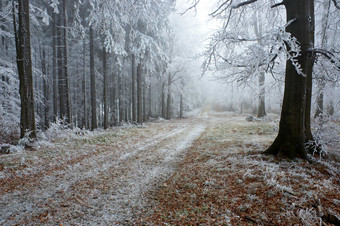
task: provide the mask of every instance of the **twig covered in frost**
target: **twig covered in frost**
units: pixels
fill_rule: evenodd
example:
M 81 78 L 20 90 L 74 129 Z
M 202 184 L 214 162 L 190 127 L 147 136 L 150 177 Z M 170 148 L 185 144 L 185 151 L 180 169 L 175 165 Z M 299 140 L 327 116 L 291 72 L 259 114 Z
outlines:
M 310 141 L 306 143 L 306 147 L 313 150 L 313 154 L 318 153 L 319 153 L 320 157 L 327 155 L 327 153 L 330 147 L 333 147 L 340 144 L 340 140 L 338 135 L 340 131 L 340 128 L 333 123 L 331 122 L 332 118 L 328 116 L 322 116 L 324 117 L 319 117 L 314 121 L 313 125 L 314 129 L 313 134 L 315 141 Z

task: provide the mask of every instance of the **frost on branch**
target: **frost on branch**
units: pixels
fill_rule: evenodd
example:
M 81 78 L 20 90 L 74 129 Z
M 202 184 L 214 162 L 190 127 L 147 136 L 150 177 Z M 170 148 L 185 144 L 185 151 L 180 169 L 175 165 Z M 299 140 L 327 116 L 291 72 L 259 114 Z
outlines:
M 313 124 L 314 129 L 313 132 L 313 136 L 315 140 L 316 141 L 310 141 L 306 143 L 306 147 L 313 150 L 313 154 L 317 153 L 322 157 L 326 156 L 331 150 L 335 149 L 340 143 L 339 137 L 340 129 L 336 124 L 332 123 L 332 117 L 328 116 L 322 116 L 324 117 L 320 117 L 316 118 Z
M 300 45 L 296 38 L 294 37 L 289 33 L 285 31 L 285 28 L 290 25 L 295 20 L 290 20 L 284 27 L 284 28 L 280 28 L 276 33 L 276 35 L 274 32 L 274 37 L 276 38 L 277 42 L 277 46 L 285 52 L 286 54 L 287 59 L 290 60 L 296 71 L 299 75 L 306 77 L 306 76 L 303 72 L 301 66 L 298 61 L 298 57 L 301 56 L 301 50 Z

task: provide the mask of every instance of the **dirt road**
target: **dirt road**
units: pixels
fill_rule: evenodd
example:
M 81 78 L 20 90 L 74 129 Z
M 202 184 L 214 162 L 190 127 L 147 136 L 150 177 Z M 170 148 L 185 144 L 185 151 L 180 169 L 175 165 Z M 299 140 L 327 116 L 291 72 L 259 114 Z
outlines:
M 209 120 L 200 118 L 149 123 L 142 127 L 133 127 L 116 129 L 90 134 L 81 135 L 71 139 L 59 139 L 46 145 L 42 144 L 34 151 L 0 156 L 0 225 L 45 224 L 84 224 L 88 225 L 103 224 L 128 223 L 136 217 L 148 209 L 145 194 L 158 186 L 162 186 L 162 182 L 173 173 L 180 160 L 184 158 L 187 149 L 192 143 L 205 129 Z

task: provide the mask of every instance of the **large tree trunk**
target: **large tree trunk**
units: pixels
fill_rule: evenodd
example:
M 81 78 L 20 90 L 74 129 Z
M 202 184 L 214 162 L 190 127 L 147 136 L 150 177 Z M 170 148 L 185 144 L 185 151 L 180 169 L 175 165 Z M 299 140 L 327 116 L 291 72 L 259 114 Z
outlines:
M 285 86 L 282 110 L 278 135 L 273 144 L 267 149 L 265 153 L 292 158 L 300 157 L 305 159 L 307 156 L 307 152 L 305 147 L 306 135 L 306 112 L 306 101 L 309 101 L 306 92 L 307 85 L 306 81 L 306 77 L 311 76 L 313 64 L 313 56 L 310 52 L 314 45 L 314 0 L 301 0 L 297 1 L 293 0 L 288 0 L 284 1 L 287 12 L 287 21 L 296 20 L 287 27 L 287 31 L 296 37 L 301 46 L 301 54 L 297 59 L 305 76 L 305 77 L 297 73 L 296 69 L 289 60 L 286 62 Z
M 96 94 L 95 74 L 94 55 L 94 43 L 93 30 L 91 26 L 90 28 L 90 66 L 91 92 L 91 123 L 91 130 L 93 130 L 97 128 L 97 121 Z
M 32 69 L 31 52 L 30 35 L 29 0 L 18 0 L 18 12 L 19 16 L 18 27 L 18 32 L 16 26 L 15 11 L 13 7 L 14 29 L 16 46 L 17 58 L 17 64 L 20 84 L 19 89 L 21 101 L 20 134 L 23 138 L 26 132 L 30 132 L 30 138 L 36 138 L 36 132 L 34 102 L 33 82 Z
M 143 103 L 142 94 L 142 64 L 143 63 L 139 62 L 137 68 L 137 122 L 138 124 L 142 124 L 143 122 L 143 108 L 142 101 Z
M 103 82 L 103 93 L 104 99 L 103 97 L 104 105 L 104 129 L 107 129 L 108 127 L 108 113 L 107 96 L 107 66 L 106 61 L 107 63 L 107 58 L 106 49 L 104 45 L 103 48 Z

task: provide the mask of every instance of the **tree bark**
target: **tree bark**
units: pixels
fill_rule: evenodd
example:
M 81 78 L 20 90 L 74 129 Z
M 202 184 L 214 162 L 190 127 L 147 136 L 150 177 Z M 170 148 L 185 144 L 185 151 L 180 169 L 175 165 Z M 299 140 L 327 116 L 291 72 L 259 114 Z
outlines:
M 49 126 L 49 89 L 47 73 L 46 64 L 46 56 L 45 49 L 43 49 L 41 67 L 42 65 L 42 73 L 45 77 L 43 79 L 43 84 L 44 102 L 44 129 L 46 130 Z
M 162 84 L 162 88 L 161 93 L 162 91 L 161 98 L 161 102 L 162 114 L 162 118 L 166 118 L 166 114 L 167 110 L 166 112 L 165 96 L 165 83 L 163 80 Z
M 65 87 L 65 82 L 63 70 L 64 69 L 63 64 L 63 59 L 62 42 L 61 25 L 61 17 L 59 14 L 57 21 L 58 21 L 57 32 L 57 51 L 58 79 L 58 83 L 59 103 L 59 112 L 60 118 L 64 118 L 66 114 L 66 110 L 65 103 L 66 103 L 65 99 L 65 95 L 64 90 L 65 90 L 64 85 Z
M 139 62 L 137 68 L 137 122 L 138 124 L 142 124 L 143 122 L 143 108 L 142 101 L 143 103 L 142 96 L 142 64 L 143 63 Z
M 52 21 L 51 25 L 52 29 L 52 39 L 53 65 L 52 63 L 53 71 L 53 115 L 53 120 L 57 120 L 56 119 L 58 116 L 58 87 L 57 68 L 57 42 L 56 37 L 57 39 L 56 28 L 56 15 L 53 11 L 52 16 Z
M 259 96 L 257 113 L 257 117 L 260 118 L 266 116 L 265 103 L 265 71 L 260 66 L 259 69 L 260 71 L 258 76 L 259 88 Z M 258 39 L 258 43 L 261 47 L 263 44 L 261 40 L 262 34 L 262 23 L 258 16 L 257 12 L 255 12 L 254 28 L 256 36 Z
M 29 0 L 19 0 L 18 3 L 18 31 L 16 25 L 15 12 L 15 8 L 13 8 L 14 28 L 16 46 L 17 60 L 17 64 L 20 84 L 19 89 L 21 101 L 20 133 L 21 137 L 24 137 L 26 132 L 30 132 L 29 136 L 32 138 L 36 138 L 36 130 L 35 119 L 33 82 L 32 67 L 31 52 L 30 33 Z
M 132 70 L 131 88 L 131 92 L 132 116 L 132 121 L 135 122 L 137 121 L 136 112 L 136 79 L 136 71 L 135 60 L 135 56 L 136 55 L 132 54 L 131 64 L 132 66 L 131 70 Z
M 113 85 L 112 94 L 112 105 L 111 103 L 112 109 L 112 122 L 114 126 L 117 126 L 117 115 L 116 117 L 117 111 L 116 94 L 116 89 L 117 91 L 116 85 L 117 87 L 116 77 L 114 73 L 112 73 L 112 87 Z
M 167 108 L 166 119 L 169 119 L 167 120 L 171 119 L 171 75 L 169 72 L 168 77 L 168 83 L 167 98 Z
M 148 120 L 150 120 L 150 118 L 152 115 L 152 96 L 151 81 L 151 74 L 150 72 L 149 77 L 150 83 L 148 91 L 148 104 L 149 102 L 148 109 Z
M 68 124 L 71 128 L 73 127 L 72 122 L 71 101 L 69 86 L 68 64 L 68 60 L 67 41 L 67 23 L 66 4 L 66 0 L 63 0 L 63 48 L 64 60 L 63 64 L 64 68 L 64 88 L 66 105 L 66 119 Z
M 122 123 L 123 121 L 123 88 L 121 74 L 119 74 L 118 77 L 118 92 L 119 98 L 118 96 L 119 102 L 119 115 L 118 113 L 119 119 L 119 123 Z
M 309 50 L 313 48 L 314 44 L 314 0 L 301 0 L 297 1 L 293 0 L 284 1 L 287 13 L 287 21 L 294 20 L 286 29 L 290 33 L 295 37 L 296 37 L 301 46 L 301 54 L 297 59 L 305 76 L 299 75 L 289 59 L 286 63 L 285 84 L 284 96 L 278 135 L 274 142 L 264 153 L 293 158 L 299 157 L 302 158 L 307 158 L 307 152 L 305 147 L 306 135 L 306 110 L 306 101 L 309 101 L 306 93 L 307 85 L 306 80 L 308 76 L 311 76 L 314 58 Z
M 321 48 L 324 48 L 327 44 L 328 41 L 326 33 L 328 26 L 328 17 L 329 13 L 330 1 L 325 1 L 323 4 L 323 11 L 322 22 L 321 41 Z M 317 83 L 319 88 L 318 90 L 316 104 L 317 104 L 316 111 L 314 117 L 319 117 L 323 115 L 324 94 L 325 84 L 326 86 L 326 81 L 324 81 L 324 78 L 321 78 L 317 80 Z
M 180 113 L 179 117 L 182 118 L 183 118 L 183 95 L 181 92 L 180 97 Z
M 86 49 L 86 43 L 85 38 L 84 36 L 83 43 L 83 82 L 82 86 L 83 90 L 83 121 L 82 119 L 83 128 L 85 129 L 89 128 L 87 126 L 88 117 L 87 119 L 87 100 L 86 83 Z
M 95 74 L 94 55 L 94 43 L 93 30 L 91 26 L 90 28 L 90 66 L 91 92 L 91 114 L 92 112 L 91 119 L 91 130 L 93 130 L 97 128 L 97 121 L 96 94 Z
M 107 59 L 106 49 L 104 45 L 103 48 L 103 93 L 104 99 L 103 97 L 104 105 L 104 129 L 107 129 L 108 127 L 108 116 L 107 93 Z
M 266 116 L 265 103 L 265 73 L 260 71 L 258 80 L 259 82 L 259 100 L 257 116 L 259 118 Z
M 315 113 L 314 118 L 321 117 L 322 117 L 324 109 L 323 104 L 324 106 L 324 96 L 325 82 L 323 81 L 318 81 L 318 86 L 319 88 L 316 100 L 316 109 Z
M 142 85 L 143 87 L 143 121 L 145 122 L 147 121 L 146 108 L 146 85 L 145 78 Z

